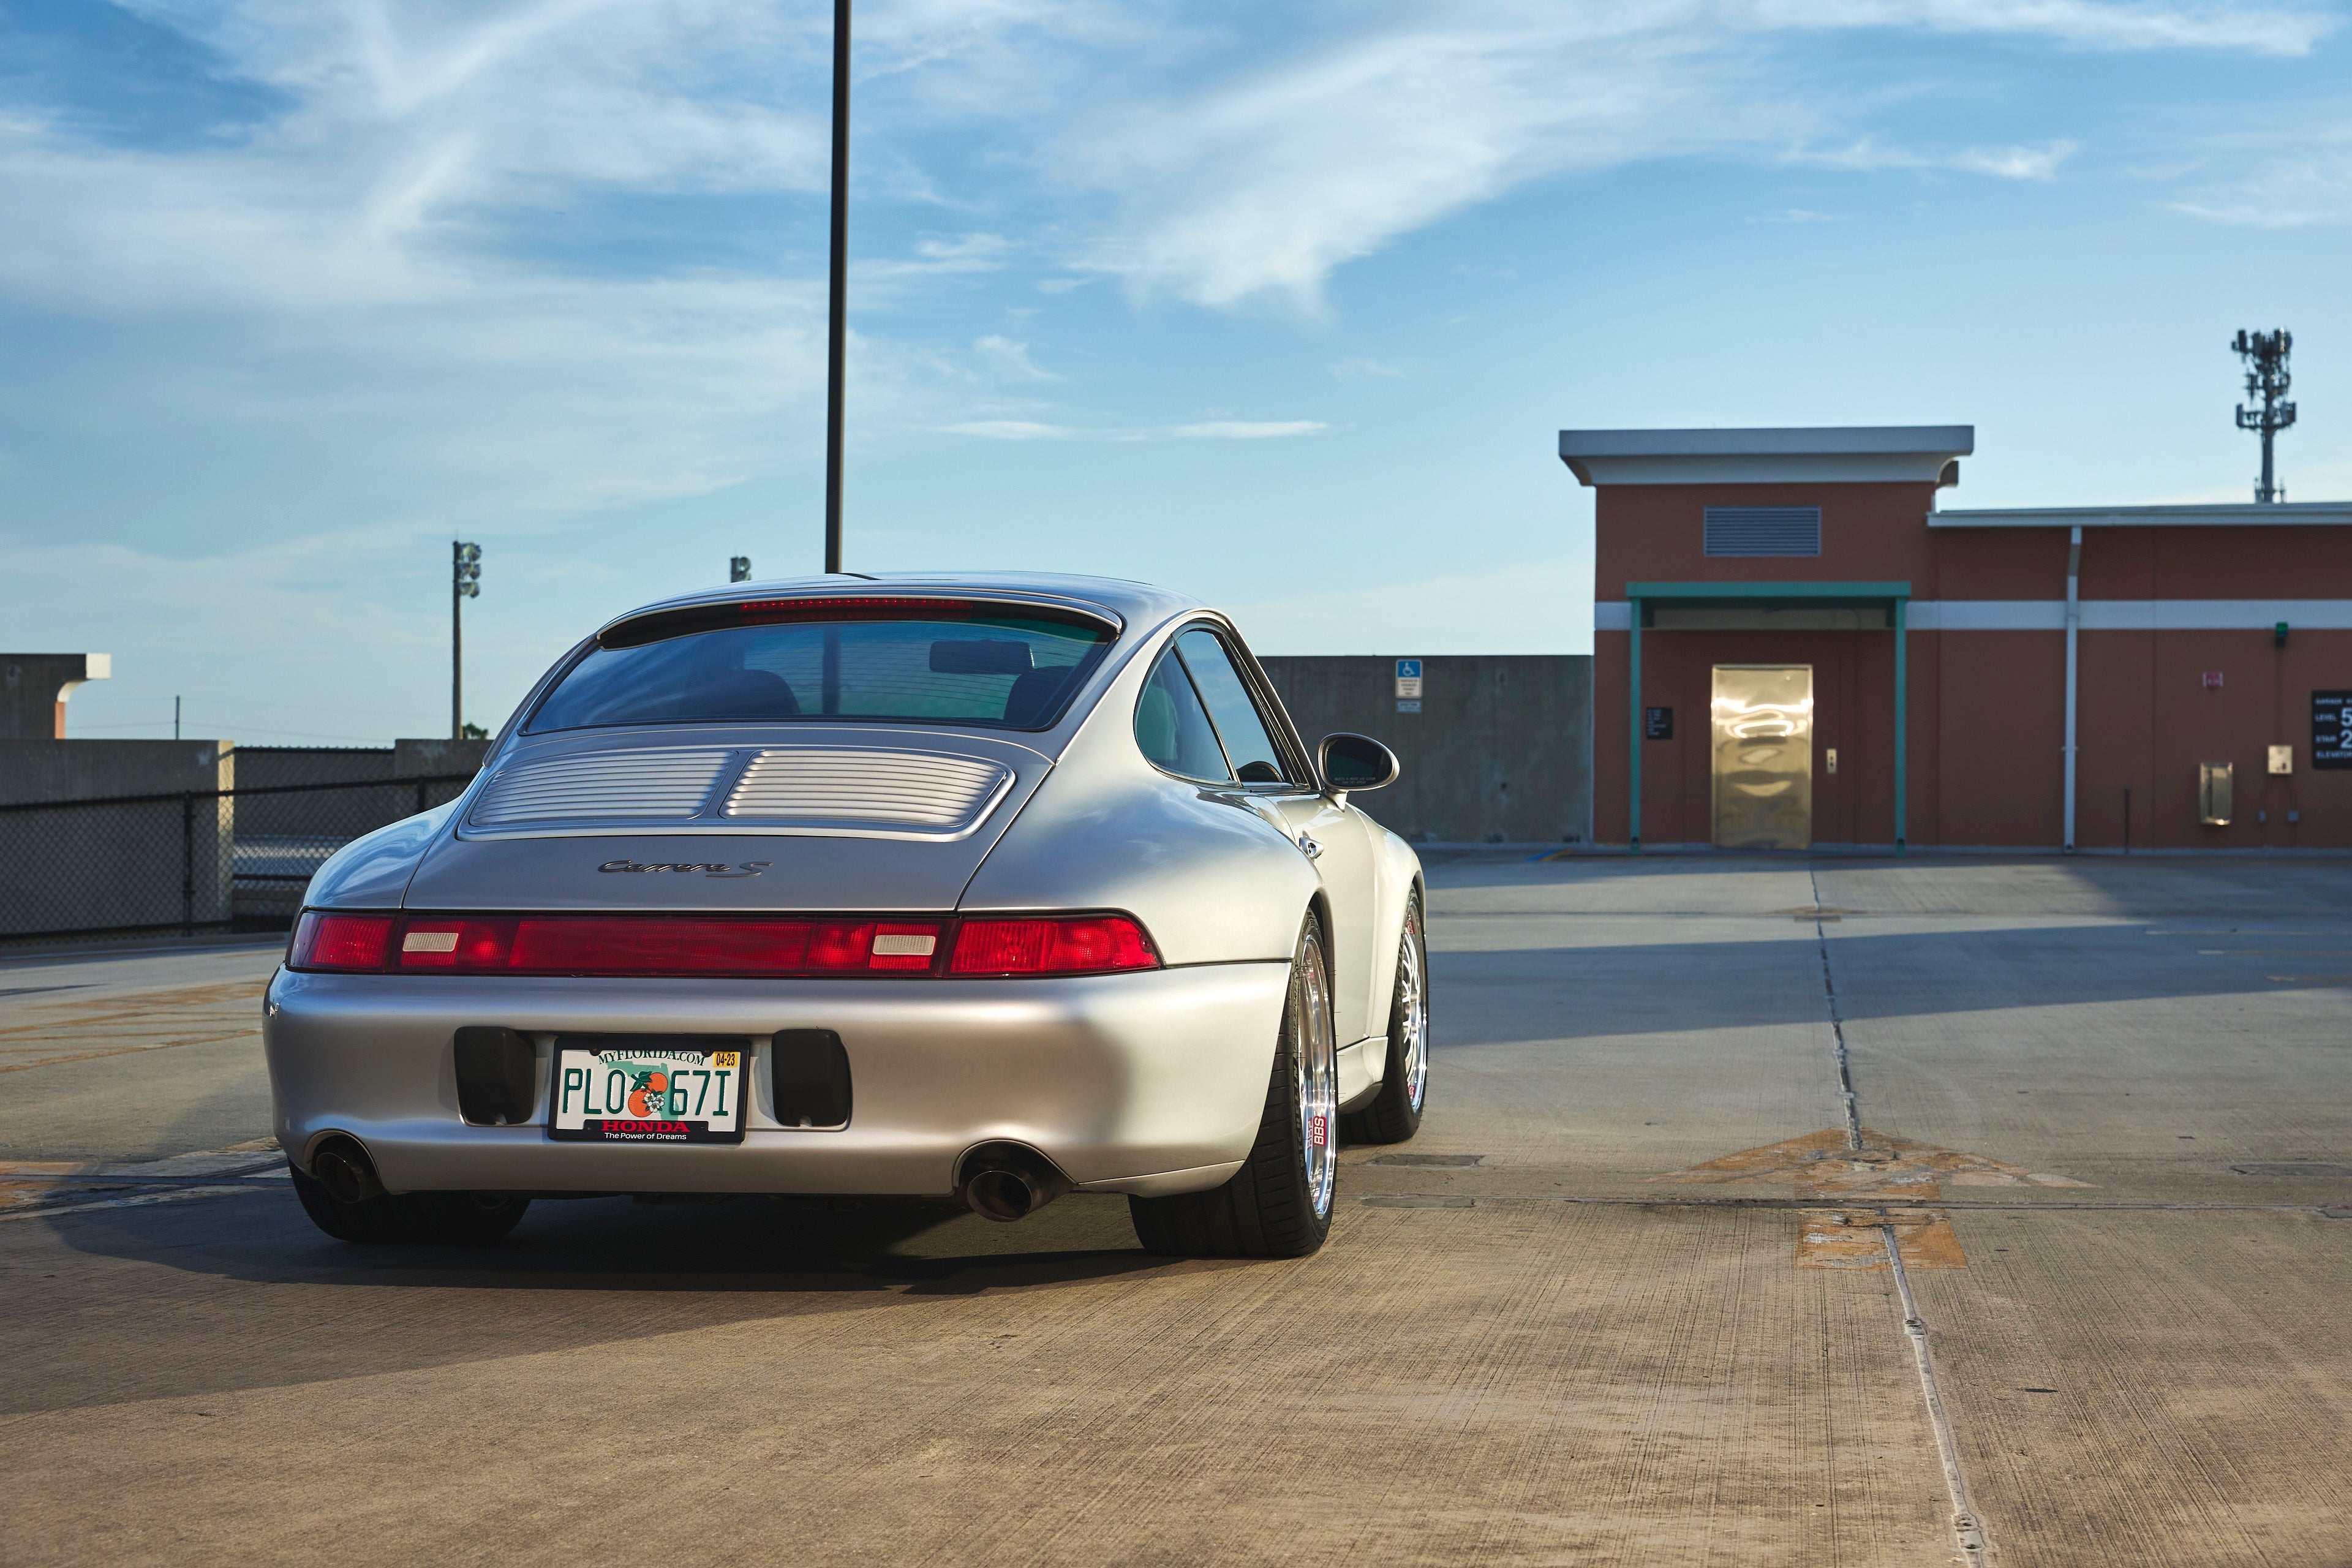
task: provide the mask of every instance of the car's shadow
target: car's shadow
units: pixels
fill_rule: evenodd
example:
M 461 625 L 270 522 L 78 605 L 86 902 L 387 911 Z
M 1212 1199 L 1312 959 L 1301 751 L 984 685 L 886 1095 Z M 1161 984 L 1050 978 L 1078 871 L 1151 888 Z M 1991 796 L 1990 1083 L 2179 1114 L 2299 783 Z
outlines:
M 746 1197 L 718 1202 L 642 1203 L 622 1198 L 536 1201 L 517 1230 L 499 1243 L 466 1247 L 349 1245 L 315 1232 L 291 1200 L 274 1192 L 251 1197 L 85 1212 L 51 1220 L 58 1235 L 78 1250 L 141 1258 L 185 1270 L 270 1282 L 499 1289 L 969 1293 L 989 1289 L 1058 1284 L 1172 1267 L 1180 1261 L 1139 1251 L 1121 1198 L 1076 1194 L 1014 1226 L 993 1225 L 957 1205 L 924 1200 Z
M 539 1202 L 505 1242 L 474 1247 L 364 1247 L 335 1242 L 314 1230 L 289 1191 L 64 1214 L 10 1226 L 0 1247 L 21 1287 L 0 1323 L 0 1352 L 16 1374 L 0 1384 L 0 1413 L 89 1406 L 249 1387 L 280 1386 L 404 1372 L 800 1317 L 919 1308 L 938 1299 L 1058 1290 L 1142 1278 L 1254 1267 L 1174 1259 L 1141 1251 L 1118 1197 L 1074 1194 L 1015 1226 L 998 1226 L 936 1202 L 745 1199 L 712 1204 L 635 1204 L 625 1199 Z M 111 1353 L 88 1354 L 91 1325 L 103 1321 Z

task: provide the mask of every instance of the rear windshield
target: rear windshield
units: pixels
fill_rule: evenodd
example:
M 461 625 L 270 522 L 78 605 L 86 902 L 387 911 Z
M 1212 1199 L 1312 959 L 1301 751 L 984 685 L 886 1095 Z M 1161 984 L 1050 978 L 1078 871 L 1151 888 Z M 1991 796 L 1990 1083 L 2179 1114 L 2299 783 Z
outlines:
M 1115 636 L 1107 626 L 1013 616 L 982 615 L 950 619 L 834 620 L 722 627 L 625 647 L 596 647 L 571 669 L 540 704 L 524 729 L 530 732 L 672 722 L 821 719 L 928 721 L 1028 730 L 1049 728 Z

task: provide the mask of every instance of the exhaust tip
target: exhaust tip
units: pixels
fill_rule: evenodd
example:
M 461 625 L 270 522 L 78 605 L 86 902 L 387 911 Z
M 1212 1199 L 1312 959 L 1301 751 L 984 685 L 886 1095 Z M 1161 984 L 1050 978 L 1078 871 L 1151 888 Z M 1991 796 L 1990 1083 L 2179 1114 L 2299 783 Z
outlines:
M 1009 1223 L 1023 1219 L 1046 1200 L 1034 1181 L 1024 1172 L 1005 1168 L 990 1168 L 976 1173 L 966 1184 L 967 1202 L 975 1212 L 989 1219 Z
M 1017 1222 L 1074 1187 L 1071 1180 L 1042 1154 L 1017 1145 L 998 1145 L 976 1152 L 964 1167 L 963 1194 L 970 1208 L 985 1218 L 1004 1223 Z
M 341 1204 L 360 1204 L 386 1192 L 364 1147 L 349 1135 L 338 1135 L 326 1140 L 312 1154 L 310 1174 Z

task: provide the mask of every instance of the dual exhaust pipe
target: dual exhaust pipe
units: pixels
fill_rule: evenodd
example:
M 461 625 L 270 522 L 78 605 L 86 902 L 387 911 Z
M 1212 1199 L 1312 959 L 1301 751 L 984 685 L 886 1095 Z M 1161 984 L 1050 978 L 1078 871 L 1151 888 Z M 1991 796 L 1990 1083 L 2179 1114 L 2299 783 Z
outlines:
M 985 1144 L 967 1157 L 961 1168 L 961 1190 L 970 1208 L 985 1218 L 1004 1223 L 1020 1221 L 1076 1186 L 1072 1180 L 1042 1153 L 1015 1143 Z M 386 1190 L 365 1147 L 349 1134 L 334 1134 L 323 1141 L 311 1155 L 310 1173 L 340 1203 L 355 1205 L 383 1194 Z
M 1004 1223 L 1017 1222 L 1075 1187 L 1075 1183 L 1043 1154 L 1019 1144 L 997 1143 L 982 1146 L 967 1156 L 961 1167 L 961 1191 L 969 1206 L 982 1217 Z

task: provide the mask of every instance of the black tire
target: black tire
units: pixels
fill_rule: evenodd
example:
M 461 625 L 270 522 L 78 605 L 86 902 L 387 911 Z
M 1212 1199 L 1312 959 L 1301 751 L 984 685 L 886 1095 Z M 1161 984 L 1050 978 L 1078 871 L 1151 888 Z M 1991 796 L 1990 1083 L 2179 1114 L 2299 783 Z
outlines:
M 1342 1133 L 1349 1143 L 1383 1144 L 1406 1142 L 1417 1133 L 1426 1104 L 1428 1079 L 1428 963 L 1420 894 L 1415 889 L 1407 905 L 1392 994 L 1386 1064 L 1381 1089 L 1372 1100 L 1342 1119 Z
M 1133 1226 L 1146 1251 L 1178 1257 L 1274 1258 L 1304 1257 L 1320 1248 L 1330 1229 L 1337 1154 L 1336 1064 L 1328 964 L 1320 928 L 1310 916 L 1302 931 L 1291 970 L 1291 981 L 1258 1133 L 1243 1166 L 1224 1184 L 1204 1192 L 1129 1199 Z M 1317 1100 L 1322 1104 L 1319 1144 L 1315 1143 L 1310 1113 Z
M 305 1212 L 322 1232 L 338 1240 L 360 1244 L 476 1245 L 498 1241 L 512 1231 L 529 1207 L 529 1198 L 503 1194 L 449 1192 L 383 1194 L 356 1203 L 339 1201 L 315 1178 L 295 1166 L 291 1171 L 295 1192 Z

